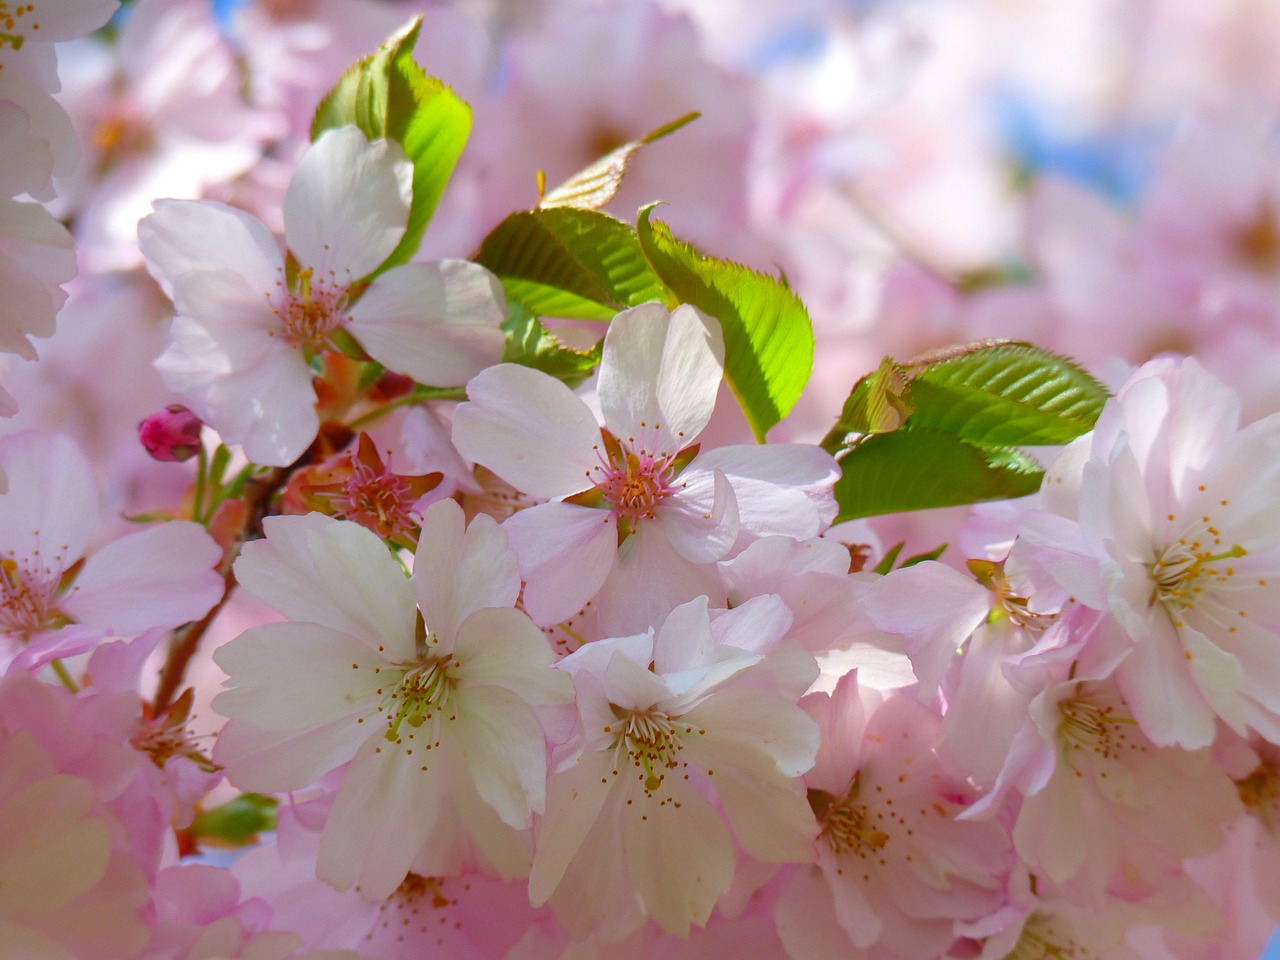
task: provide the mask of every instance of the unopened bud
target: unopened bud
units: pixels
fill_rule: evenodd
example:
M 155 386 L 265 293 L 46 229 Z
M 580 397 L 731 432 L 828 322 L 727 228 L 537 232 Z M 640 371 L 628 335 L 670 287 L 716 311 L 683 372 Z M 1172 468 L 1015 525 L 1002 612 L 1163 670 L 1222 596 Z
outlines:
M 203 424 L 199 417 L 182 404 L 172 404 L 148 417 L 139 424 L 139 439 L 150 455 L 156 460 L 166 462 L 179 462 L 189 460 L 197 454 L 201 444 L 200 435 Z

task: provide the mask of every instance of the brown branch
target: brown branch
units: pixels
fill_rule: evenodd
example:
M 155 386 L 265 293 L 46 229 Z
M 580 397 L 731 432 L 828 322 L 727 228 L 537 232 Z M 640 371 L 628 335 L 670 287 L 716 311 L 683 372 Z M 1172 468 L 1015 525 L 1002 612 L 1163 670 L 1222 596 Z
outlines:
M 242 498 L 246 507 L 246 513 L 241 530 L 234 542 L 229 545 L 218 568 L 225 584 L 223 595 L 213 607 L 201 620 L 187 624 L 175 631 L 170 641 L 168 656 L 162 670 L 153 703 L 153 715 L 158 716 L 173 702 L 182 684 L 190 661 L 196 652 L 202 638 L 233 594 L 236 584 L 233 566 L 244 543 L 262 536 L 262 522 L 268 511 L 273 497 L 285 484 L 294 467 L 272 469 L 266 476 L 248 479 Z

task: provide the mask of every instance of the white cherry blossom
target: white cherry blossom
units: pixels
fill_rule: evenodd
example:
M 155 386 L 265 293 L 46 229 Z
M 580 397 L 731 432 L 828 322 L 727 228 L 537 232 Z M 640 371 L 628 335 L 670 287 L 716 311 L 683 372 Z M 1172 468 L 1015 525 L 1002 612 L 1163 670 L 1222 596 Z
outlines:
M 356 524 L 314 514 L 267 519 L 267 539 L 247 544 L 235 568 L 242 585 L 290 619 L 252 628 L 218 650 L 214 659 L 230 676 L 214 707 L 229 717 L 213 754 L 236 786 L 256 791 L 301 789 L 349 762 L 322 838 L 317 875 L 341 890 L 356 884 L 364 897 L 381 899 L 396 889 L 410 869 L 427 876 L 450 875 L 476 862 L 509 880 L 527 873 L 529 818 L 544 807 L 546 753 L 539 710 L 571 699 L 570 678 L 550 669 L 555 657 L 540 631 L 513 606 L 520 589 L 515 560 L 500 529 L 489 517 L 479 516 L 464 530 L 462 508 L 443 500 L 427 509 L 411 582 L 377 535 Z

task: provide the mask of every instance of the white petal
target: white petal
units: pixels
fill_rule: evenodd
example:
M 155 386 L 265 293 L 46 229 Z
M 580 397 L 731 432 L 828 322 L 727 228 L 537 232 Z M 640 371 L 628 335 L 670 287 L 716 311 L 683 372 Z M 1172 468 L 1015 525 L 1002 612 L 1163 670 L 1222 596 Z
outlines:
M 727 829 L 709 802 L 685 783 L 673 777 L 670 789 L 671 803 L 646 802 L 642 797 L 624 813 L 623 844 L 629 873 L 652 918 L 668 932 L 683 937 L 688 935 L 691 924 L 705 925 L 718 898 L 727 889 L 734 875 L 735 856 Z
M 521 590 L 516 554 L 508 545 L 507 536 L 492 518 L 481 513 L 466 528 L 462 509 L 454 500 L 442 500 L 429 507 L 424 514 L 412 581 L 427 629 L 446 642 L 452 642 L 462 621 L 477 610 L 490 607 L 513 607 Z
M 246 543 L 234 567 L 239 584 L 292 620 L 321 624 L 348 635 L 374 649 L 382 645 L 386 659 L 404 663 L 415 657 L 414 630 L 416 615 L 412 589 L 402 570 L 379 538 L 361 526 L 314 514 L 266 518 L 264 525 L 266 539 Z
M 584 754 L 573 767 L 549 778 L 546 790 L 546 814 L 539 823 L 535 833 L 535 854 L 529 881 L 529 900 L 535 907 L 546 903 L 559 885 L 570 863 L 577 857 L 583 842 L 600 813 L 610 790 L 608 783 L 613 767 L 613 760 L 605 753 Z
M 60 608 L 79 622 L 96 625 L 120 635 L 136 634 L 153 627 L 172 627 L 201 618 L 224 593 L 224 580 L 214 569 L 223 551 L 200 525 L 184 521 L 169 521 L 113 541 L 90 556 Z
M 213 652 L 214 661 L 228 674 L 226 689 L 215 697 L 215 709 L 225 716 L 246 722 L 266 732 L 286 732 L 321 726 L 347 716 L 355 728 L 357 717 L 374 713 L 377 703 L 376 691 L 398 677 L 384 658 L 344 633 L 317 624 L 284 622 L 254 626 Z M 365 737 L 374 734 L 376 724 L 364 727 Z
M 317 877 L 344 891 L 355 882 L 362 896 L 373 902 L 390 896 L 400 884 L 432 831 L 440 801 L 442 774 L 440 761 L 408 754 L 404 748 L 375 737 L 364 744 L 346 772 L 333 809 L 323 833 L 316 867 Z
M 1115 670 L 1116 684 L 1143 732 L 1158 746 L 1178 745 L 1189 751 L 1207 746 L 1214 740 L 1215 728 L 1213 714 L 1188 669 L 1183 650 L 1172 625 L 1168 623 L 1162 610 L 1155 610 L 1152 619 L 1154 633 L 1136 646 Z
M 601 441 L 598 425 L 587 406 L 563 383 L 539 371 L 511 364 L 500 364 L 479 374 L 467 384 L 469 401 L 456 408 L 453 424 L 455 446 L 463 456 L 489 469 L 530 496 L 555 499 L 594 487 L 593 474 L 600 462 L 596 452 Z
M 723 343 L 718 323 L 691 306 L 684 305 L 669 314 L 660 303 L 647 303 L 618 314 L 610 324 L 604 343 L 598 391 L 607 427 L 623 441 L 635 440 L 634 447 L 655 454 L 673 454 L 692 443 L 710 420 L 723 372 Z
M 869 615 L 880 629 L 904 637 L 904 647 L 926 696 L 936 690 L 956 653 L 972 632 L 986 620 L 992 605 L 992 595 L 974 580 L 936 561 L 927 561 L 891 573 L 869 586 L 864 601 Z M 921 603 L 919 598 L 928 598 L 928 603 Z
M 26 431 L 0 440 L 0 469 L 8 476 L 8 491 L 0 497 L 0 534 L 5 552 L 23 566 L 47 567 L 59 574 L 83 556 L 90 535 L 98 519 L 99 503 L 91 465 L 71 438 Z
M 315 269 L 321 276 L 343 286 L 367 276 L 391 254 L 405 233 L 412 196 L 412 166 L 400 145 L 392 141 L 380 140 L 370 143 L 358 128 L 349 126 L 324 132 L 301 159 L 285 195 L 283 215 L 288 246 L 301 266 Z
M 237 720 L 228 721 L 219 733 L 211 759 L 226 769 L 229 781 L 239 789 L 269 793 L 301 789 L 313 783 L 349 761 L 363 743 L 369 739 L 369 732 L 350 717 L 341 717 L 325 725 L 292 732 L 271 733 Z
M 544 807 L 546 778 L 545 745 L 542 730 L 530 708 L 512 691 L 496 686 L 471 687 L 458 695 L 457 721 L 451 725 L 451 751 L 455 746 L 460 752 L 481 799 L 495 810 L 505 824 L 516 830 L 529 828 L 533 812 L 541 813 Z
M 208 201 L 162 200 L 155 203 L 156 212 L 144 218 L 138 225 L 138 240 L 149 271 L 169 296 L 173 297 L 174 284 L 184 275 L 196 269 L 227 270 L 242 277 L 260 294 L 272 293 L 283 280 L 283 259 L 273 235 L 260 221 L 244 212 L 220 203 Z
M 761 536 L 779 535 L 801 540 L 816 536 L 827 528 L 836 515 L 833 487 L 840 474 L 834 459 L 820 448 L 801 444 L 769 444 L 765 445 L 735 445 L 703 452 L 690 463 L 685 473 L 721 471 L 727 476 L 737 499 L 739 518 L 743 528 Z
M 523 613 L 512 609 L 493 608 L 476 611 L 461 626 L 452 651 L 458 665 L 451 673 L 464 688 L 477 685 L 504 687 L 512 691 L 528 704 L 535 705 L 571 702 L 573 695 L 572 681 L 565 672 L 552 669 L 555 656 L 544 635 Z
M 524 608 L 538 625 L 549 626 L 561 622 L 575 614 L 596 595 L 612 568 L 617 550 L 617 529 L 611 514 L 603 510 L 572 504 L 552 502 L 521 510 L 505 521 L 503 526 L 519 559 L 521 575 L 525 581 Z
M 423 383 L 440 387 L 464 386 L 468 380 L 501 360 L 506 335 L 499 329 L 505 315 L 505 299 L 499 279 L 481 266 L 465 261 L 452 260 L 426 264 L 410 264 L 394 268 L 376 279 L 348 313 L 347 327 L 369 354 L 387 368 Z

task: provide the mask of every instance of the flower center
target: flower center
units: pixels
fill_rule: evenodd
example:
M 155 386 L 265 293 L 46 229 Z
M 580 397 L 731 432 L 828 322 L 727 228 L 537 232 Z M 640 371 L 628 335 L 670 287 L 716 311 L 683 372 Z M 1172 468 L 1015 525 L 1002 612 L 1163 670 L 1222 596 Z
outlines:
M 1247 811 L 1271 834 L 1275 835 L 1280 828 L 1280 770 L 1274 761 L 1264 758 L 1256 769 L 1244 778 L 1236 782 L 1238 794 Z
M 890 840 L 890 833 L 880 828 L 884 818 L 882 813 L 859 801 L 859 775 L 855 775 L 849 790 L 844 797 L 838 799 L 823 791 L 811 789 L 807 798 L 821 825 L 822 835 L 836 854 L 851 852 L 859 858 L 876 857 Z
M 1198 596 L 1203 593 L 1206 586 L 1223 585 L 1229 583 L 1236 570 L 1228 562 L 1246 556 L 1246 550 L 1237 543 L 1222 551 L 1220 531 L 1208 523 L 1210 518 L 1204 517 L 1204 532 L 1200 537 L 1186 536 L 1169 546 L 1157 558 L 1150 568 L 1152 579 L 1155 585 L 1153 599 L 1176 609 L 1193 609 Z
M 1013 950 L 1006 956 L 1005 960 L 1102 960 L 1101 956 L 1091 949 L 1081 944 L 1068 932 L 1059 928 L 1051 917 L 1036 912 L 1030 916 L 1025 923 L 1018 941 Z
M 676 489 L 674 479 L 677 457 L 666 453 L 651 453 L 642 447 L 636 450 L 633 439 L 625 445 L 606 430 L 602 430 L 603 449 L 596 447 L 599 465 L 594 468 L 589 476 L 599 492 L 612 506 L 613 514 L 634 528 L 638 520 L 654 518 L 659 504 Z
M 42 574 L 24 569 L 12 557 L 0 560 L 0 623 L 9 633 L 27 636 L 54 625 L 58 617 L 54 604 L 59 578 L 46 570 Z
M 614 744 L 616 773 L 629 765 L 643 782 L 646 795 L 650 795 L 659 789 L 666 777 L 666 772 L 685 765 L 677 756 L 683 750 L 674 719 L 665 714 L 651 710 L 641 711 L 627 710 L 614 706 L 613 710 L 620 723 L 605 726 L 605 732 L 615 734 Z M 693 733 L 692 727 L 685 727 L 685 733 Z
M 1064 701 L 1059 704 L 1060 720 L 1057 730 L 1058 739 L 1067 755 L 1067 761 L 1077 770 L 1075 762 L 1079 755 L 1093 753 L 1095 760 L 1118 762 L 1130 751 L 1147 752 L 1147 746 L 1130 733 L 1136 729 L 1136 722 L 1132 717 L 1118 713 L 1114 704 L 1098 702 L 1085 698 Z
M 27 32 L 38 33 L 40 25 L 31 15 L 36 11 L 34 3 L 20 4 L 12 4 L 4 0 L 0 0 L 0 27 L 4 32 L 0 32 L 0 46 L 8 46 L 15 50 L 21 49 L 27 38 Z
M 456 720 L 456 713 L 450 701 L 457 682 L 449 676 L 449 666 L 458 667 L 458 662 L 449 657 L 434 657 L 406 672 L 398 683 L 384 699 L 378 710 L 385 715 L 387 723 L 386 740 L 399 745 L 402 741 L 401 726 L 406 723 L 415 730 L 438 718 Z M 415 733 L 407 732 L 408 739 L 414 739 Z
M 280 319 L 286 341 L 297 347 L 319 345 L 341 321 L 345 312 L 348 288 L 338 283 L 332 274 L 327 278 L 317 278 L 312 267 L 298 270 L 296 288 L 287 294 L 273 311 Z
M 339 491 L 325 496 L 331 501 L 335 514 L 373 530 L 383 537 L 406 533 L 415 528 L 416 524 L 411 514 L 411 508 L 419 497 L 414 495 L 409 480 L 387 470 L 379 471 L 353 457 L 351 473 Z

